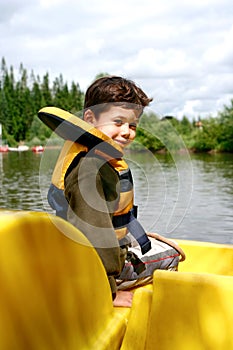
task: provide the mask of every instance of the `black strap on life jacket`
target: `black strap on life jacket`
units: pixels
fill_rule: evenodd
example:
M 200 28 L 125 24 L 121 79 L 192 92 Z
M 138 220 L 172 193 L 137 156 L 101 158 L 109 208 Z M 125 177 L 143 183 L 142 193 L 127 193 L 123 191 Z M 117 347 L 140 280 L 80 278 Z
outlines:
M 52 208 L 53 209 L 56 211 L 56 215 L 66 220 L 67 220 L 68 203 L 64 195 L 64 191 L 62 189 L 58 189 L 54 184 L 51 184 L 49 188 L 48 194 L 47 196 L 48 202 Z
M 148 237 L 144 229 L 137 219 L 137 208 L 135 205 L 132 210 L 126 214 L 123 214 L 118 216 L 114 216 L 112 220 L 113 224 L 113 225 L 115 229 L 123 227 L 127 227 L 129 231 L 138 242 L 141 248 L 141 251 L 143 255 L 148 252 L 151 248 L 151 242 Z M 124 245 L 124 238 L 120 241 L 120 245 Z
M 144 229 L 137 219 L 136 219 L 132 214 L 131 219 L 127 226 L 129 231 L 134 237 L 138 242 L 141 248 L 142 255 L 148 252 L 151 248 L 151 242 L 148 237 Z

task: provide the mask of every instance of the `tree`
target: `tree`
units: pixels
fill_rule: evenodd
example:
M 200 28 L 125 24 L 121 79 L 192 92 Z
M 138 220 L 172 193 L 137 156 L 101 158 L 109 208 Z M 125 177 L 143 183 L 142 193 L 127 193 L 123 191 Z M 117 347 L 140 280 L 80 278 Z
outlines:
M 232 104 L 229 107 L 225 106 L 223 112 L 219 114 L 219 132 L 217 136 L 218 146 L 218 150 L 223 151 L 229 152 L 233 152 L 233 98 L 230 103 Z
M 79 84 L 76 83 L 72 81 L 70 93 L 70 101 L 71 101 L 69 110 L 70 110 L 71 113 L 76 113 L 83 109 L 84 101 L 84 94 L 81 92 Z
M 41 86 L 42 101 L 42 106 L 52 106 L 53 104 L 52 94 L 51 92 L 49 80 L 49 75 L 50 74 L 46 73 L 43 78 Z
M 202 123 L 202 128 L 196 128 L 194 132 L 192 134 L 192 141 L 193 139 L 192 147 L 194 151 L 205 152 L 207 152 L 216 149 L 217 145 L 217 138 L 218 128 L 219 122 L 218 124 L 218 119 L 212 117 L 201 121 L 203 122 Z
M 160 140 L 157 132 L 157 128 L 159 121 L 159 119 L 156 114 L 150 113 L 151 114 L 146 114 L 144 113 L 141 118 L 141 120 L 138 128 L 137 129 L 136 141 L 135 145 L 133 144 L 132 148 L 140 149 L 145 147 L 153 152 L 157 151 L 163 148 L 164 148 L 164 146 Z M 141 144 L 144 147 L 140 147 Z
M 11 134 L 13 133 L 12 116 L 16 109 L 15 104 L 15 92 L 14 87 L 15 83 L 13 69 L 14 68 L 10 67 L 10 73 L 9 75 L 8 70 L 4 58 L 2 61 L 1 76 L 2 80 L 1 87 L 1 114 L 0 118 L 1 122 L 4 126 L 7 133 Z

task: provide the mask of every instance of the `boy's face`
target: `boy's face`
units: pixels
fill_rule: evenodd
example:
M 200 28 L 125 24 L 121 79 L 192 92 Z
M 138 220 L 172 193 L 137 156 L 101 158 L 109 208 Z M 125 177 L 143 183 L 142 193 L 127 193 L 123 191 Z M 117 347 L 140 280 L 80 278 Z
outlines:
M 128 145 L 135 139 L 136 134 L 136 130 L 139 119 L 139 112 L 136 110 L 123 108 L 119 106 L 111 106 L 108 110 L 100 113 L 97 120 L 92 111 L 88 110 L 84 115 L 84 120 L 92 124 L 93 126 L 101 131 L 109 137 L 124 149 Z

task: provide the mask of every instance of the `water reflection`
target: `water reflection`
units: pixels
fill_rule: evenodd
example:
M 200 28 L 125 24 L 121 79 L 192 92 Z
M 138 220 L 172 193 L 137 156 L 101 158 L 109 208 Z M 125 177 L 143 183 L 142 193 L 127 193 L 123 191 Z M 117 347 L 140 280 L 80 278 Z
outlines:
M 2 154 L 1 181 L 1 192 L 0 207 L 7 208 L 29 210 L 36 210 L 41 203 L 41 198 L 39 184 L 39 174 L 38 170 L 40 162 L 40 155 L 34 154 L 31 152 L 11 152 Z
M 189 157 L 187 155 L 177 155 L 172 157 L 165 155 L 157 155 L 148 157 L 147 155 L 130 154 L 130 158 L 133 159 L 132 165 L 137 192 L 136 199 L 141 208 L 140 213 L 140 218 L 144 226 L 149 230 L 158 232 L 167 236 L 176 238 L 193 239 L 223 243 L 233 243 L 233 220 L 232 213 L 233 205 L 232 200 L 233 186 L 232 181 L 233 171 L 233 155 L 227 154 L 223 155 L 193 154 Z M 144 169 L 144 175 L 139 174 L 139 168 Z M 142 182 L 141 177 L 144 178 Z
M 193 191 L 193 167 L 189 153 L 180 155 L 176 154 L 171 156 L 158 154 L 153 155 L 146 152 L 140 155 L 132 153 L 130 156 L 130 162 L 133 159 L 131 166 L 134 175 L 136 192 L 136 202 L 138 202 L 140 207 L 140 219 L 149 231 L 156 231 L 162 234 L 171 236 L 175 230 L 180 224 L 185 216 L 190 205 Z M 143 171 L 144 182 L 143 186 L 137 173 Z M 137 164 L 139 171 L 135 171 L 135 164 Z
M 232 214 L 233 204 L 232 200 L 233 190 L 233 154 L 227 154 L 192 154 L 170 155 L 158 154 L 154 155 L 148 151 L 140 153 L 127 152 L 126 157 L 132 170 L 135 184 L 135 196 L 136 202 L 139 206 L 139 217 L 145 228 L 173 238 L 180 238 L 233 244 L 233 219 Z M 0 207 L 11 209 L 46 211 L 52 212 L 47 203 L 47 190 L 50 183 L 52 172 L 60 150 L 47 149 L 43 154 L 35 154 L 31 152 L 18 152 L 0 153 Z

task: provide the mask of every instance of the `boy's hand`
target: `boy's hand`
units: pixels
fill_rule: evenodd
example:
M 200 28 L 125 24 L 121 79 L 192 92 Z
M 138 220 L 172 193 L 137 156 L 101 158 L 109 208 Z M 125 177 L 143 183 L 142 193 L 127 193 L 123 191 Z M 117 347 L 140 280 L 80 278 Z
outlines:
M 128 291 L 117 291 L 116 293 L 116 297 L 113 302 L 113 306 L 120 307 L 131 307 L 132 305 L 133 293 Z
M 147 232 L 147 236 L 154 238 L 167 244 L 171 246 L 179 252 L 181 257 L 180 258 L 180 262 L 184 261 L 186 258 L 186 256 L 184 252 L 180 246 L 174 241 L 166 238 L 165 237 L 160 235 L 157 233 L 155 233 Z

